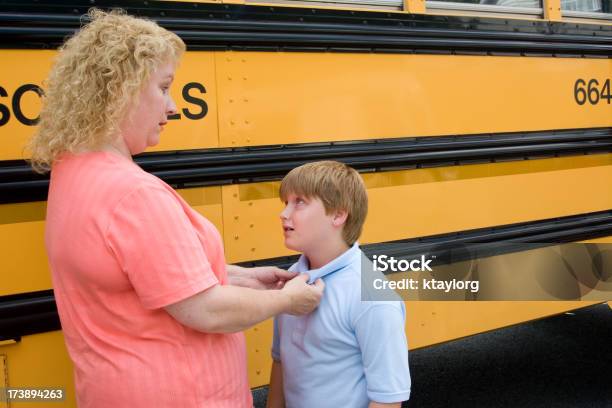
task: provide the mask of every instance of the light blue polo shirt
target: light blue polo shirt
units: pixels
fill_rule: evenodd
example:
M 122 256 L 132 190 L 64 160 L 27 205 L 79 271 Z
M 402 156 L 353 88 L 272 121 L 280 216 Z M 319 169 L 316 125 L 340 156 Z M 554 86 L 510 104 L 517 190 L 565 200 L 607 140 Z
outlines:
M 404 302 L 400 301 L 361 301 L 361 262 L 369 262 L 356 243 L 343 254 L 318 270 L 309 270 L 307 259 L 303 255 L 289 270 L 309 273 L 311 283 L 320 277 L 324 280 L 326 287 L 319 307 L 310 315 L 304 316 L 278 315 L 274 322 L 274 336 L 272 350 L 273 359 L 282 363 L 285 401 L 288 408 L 310 407 L 325 408 L 349 407 L 354 408 L 367 407 L 370 401 L 389 403 L 409 400 L 411 383 L 408 362 L 408 351 L 404 328 L 405 318 Z

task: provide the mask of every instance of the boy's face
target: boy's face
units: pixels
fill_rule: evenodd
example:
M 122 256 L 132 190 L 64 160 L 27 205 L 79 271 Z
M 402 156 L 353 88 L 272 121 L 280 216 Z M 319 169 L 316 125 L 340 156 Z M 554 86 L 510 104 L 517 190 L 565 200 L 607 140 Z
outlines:
M 342 233 L 342 227 L 343 221 L 339 226 L 337 218 L 333 213 L 327 215 L 322 201 L 318 198 L 307 198 L 292 193 L 288 195 L 285 204 L 285 208 L 280 215 L 284 236 L 284 242 L 286 247 L 299 252 L 306 253 L 319 247 L 329 241 L 331 237 Z

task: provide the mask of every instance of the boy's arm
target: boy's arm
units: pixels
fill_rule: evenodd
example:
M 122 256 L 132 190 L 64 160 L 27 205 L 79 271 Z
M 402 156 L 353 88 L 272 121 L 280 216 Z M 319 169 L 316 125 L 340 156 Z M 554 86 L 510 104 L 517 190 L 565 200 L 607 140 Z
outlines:
M 282 364 L 278 361 L 273 361 L 267 404 L 266 407 L 269 408 L 284 408 L 285 404 L 283 388 L 282 369 Z
M 271 351 L 273 362 L 271 373 L 270 384 L 268 392 L 267 408 L 284 408 L 285 404 L 283 382 L 283 376 L 280 351 L 280 328 L 279 328 L 281 316 L 276 316 L 273 322 L 273 335 Z
M 401 403 L 400 402 L 394 403 L 380 403 L 371 401 L 369 404 L 368 408 L 399 408 L 401 407 Z
M 377 302 L 373 304 L 368 302 L 362 302 L 358 309 L 360 312 L 353 323 L 355 334 L 361 351 L 368 398 L 371 402 L 370 407 L 377 407 L 372 403 L 379 403 L 381 407 L 398 406 L 404 401 L 409 399 L 411 384 L 408 361 L 408 351 L 405 333 L 405 322 L 403 304 L 392 302 Z

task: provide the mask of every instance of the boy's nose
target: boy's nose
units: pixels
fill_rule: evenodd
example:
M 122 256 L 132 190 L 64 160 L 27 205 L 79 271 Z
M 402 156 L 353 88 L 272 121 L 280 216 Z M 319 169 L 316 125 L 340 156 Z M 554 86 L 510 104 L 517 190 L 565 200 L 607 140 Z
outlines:
M 286 206 L 283 210 L 282 212 L 281 210 L 280 216 L 281 220 L 285 220 L 288 219 L 289 213 L 288 206 Z

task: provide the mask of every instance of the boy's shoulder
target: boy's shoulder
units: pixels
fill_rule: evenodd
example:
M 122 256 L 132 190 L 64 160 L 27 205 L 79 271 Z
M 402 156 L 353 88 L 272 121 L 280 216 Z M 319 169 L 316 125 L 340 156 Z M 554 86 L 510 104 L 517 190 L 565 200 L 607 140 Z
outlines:
M 401 298 L 396 291 L 390 289 L 385 285 L 380 285 L 380 281 L 386 281 L 387 277 L 381 271 L 376 269 L 373 263 L 363 252 L 360 267 L 361 300 L 368 302 L 378 303 L 380 302 L 403 303 Z
M 372 262 L 360 248 L 357 256 L 353 257 L 349 265 L 342 271 L 326 281 L 326 291 L 339 293 L 344 301 L 339 307 L 349 313 L 353 322 L 366 312 L 376 314 L 394 313 L 405 314 L 405 309 L 404 303 L 399 295 L 395 291 L 390 289 L 384 290 L 376 290 L 374 285 L 370 283 L 375 279 L 386 279 L 385 275 L 380 272 L 375 270 Z
M 325 277 L 326 290 L 330 289 L 341 291 L 347 295 L 350 294 L 355 298 L 350 300 L 369 302 L 373 305 L 382 302 L 398 302 L 403 303 L 401 298 L 393 289 L 378 289 L 379 285 L 373 283 L 378 280 L 387 280 L 386 276 L 380 271 L 375 269 L 373 263 L 361 249 L 357 248 L 350 260 L 344 264 L 344 267 L 336 272 Z M 299 271 L 299 262 L 293 265 L 290 270 L 295 271 Z

